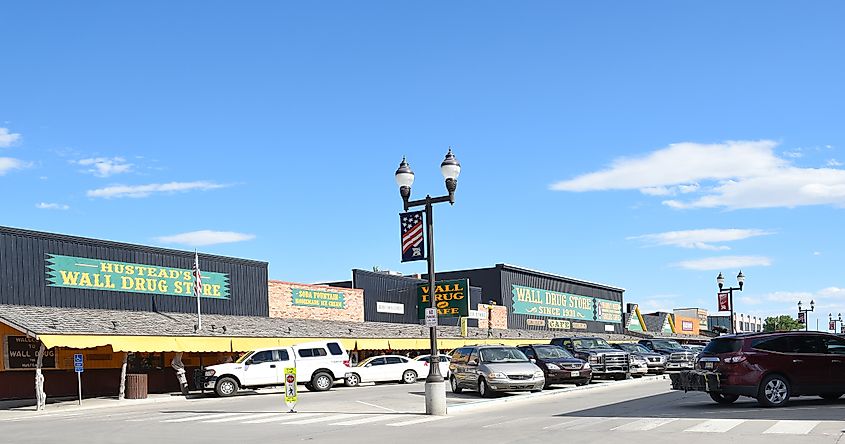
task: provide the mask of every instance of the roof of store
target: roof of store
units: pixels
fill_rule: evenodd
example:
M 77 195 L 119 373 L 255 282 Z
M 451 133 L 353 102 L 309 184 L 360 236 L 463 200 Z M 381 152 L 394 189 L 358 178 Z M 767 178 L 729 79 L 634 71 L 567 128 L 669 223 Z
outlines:
M 342 340 L 347 348 L 422 349 L 428 348 L 428 329 L 422 325 L 369 322 L 351 322 L 203 314 L 203 331 L 195 332 L 196 314 L 8 305 L 0 305 L 0 321 L 26 334 L 40 338 L 46 345 L 84 348 L 111 344 L 116 351 L 141 351 L 158 347 L 155 351 L 242 351 L 265 346 L 277 346 L 309 340 L 333 338 Z M 467 337 L 461 337 L 459 327 L 438 326 L 441 348 L 446 349 L 469 343 L 489 341 L 512 344 L 534 341 L 547 341 L 552 337 L 567 334 L 601 336 L 612 341 L 629 341 L 637 339 L 627 335 L 535 330 L 492 330 L 492 337 L 488 338 L 486 329 L 469 327 Z

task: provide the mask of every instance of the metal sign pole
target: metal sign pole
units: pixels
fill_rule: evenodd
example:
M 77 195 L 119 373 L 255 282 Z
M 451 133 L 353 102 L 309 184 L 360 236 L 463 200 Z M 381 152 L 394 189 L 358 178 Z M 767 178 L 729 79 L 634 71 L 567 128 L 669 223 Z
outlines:
M 82 406 L 81 405 L 82 399 L 81 378 L 81 372 L 77 372 L 78 386 L 78 405 Z
M 82 397 L 81 378 L 81 374 L 84 370 L 84 359 L 82 354 L 74 354 L 74 369 L 77 375 L 78 385 L 78 403 L 81 407 Z

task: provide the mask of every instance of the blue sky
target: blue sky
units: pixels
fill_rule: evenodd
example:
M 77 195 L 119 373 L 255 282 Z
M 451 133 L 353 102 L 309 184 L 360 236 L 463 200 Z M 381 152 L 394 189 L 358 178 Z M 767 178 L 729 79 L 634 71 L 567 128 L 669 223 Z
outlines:
M 758 314 L 793 313 L 798 299 L 817 301 L 816 314 L 845 311 L 842 224 L 845 191 L 844 72 L 842 2 L 723 2 L 535 2 L 531 3 L 255 2 L 247 6 L 224 2 L 62 3 L 4 3 L 0 12 L 0 189 L 4 195 L 0 224 L 26 228 L 266 260 L 273 278 L 305 282 L 347 278 L 351 267 L 423 272 L 425 263 L 400 264 L 397 214 L 402 206 L 392 175 L 404 154 L 416 173 L 414 197 L 445 192 L 438 167 L 449 145 L 463 164 L 455 206 L 441 205 L 435 211 L 438 269 L 478 267 L 504 262 L 624 287 L 627 299 L 651 310 L 695 305 L 715 310 L 715 275 L 722 270 L 731 284 L 740 267 L 747 276 L 746 291 L 736 299 L 737 311 Z

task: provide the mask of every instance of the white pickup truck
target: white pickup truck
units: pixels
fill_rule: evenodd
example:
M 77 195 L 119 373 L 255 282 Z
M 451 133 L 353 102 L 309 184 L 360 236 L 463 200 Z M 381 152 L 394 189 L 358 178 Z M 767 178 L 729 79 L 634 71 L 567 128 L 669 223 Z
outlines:
M 279 347 L 259 349 L 245 354 L 235 362 L 215 365 L 206 367 L 204 378 L 204 387 L 215 391 L 218 396 L 225 397 L 235 395 L 240 388 L 253 388 L 284 385 L 284 368 L 294 366 L 297 370 L 297 381 L 312 391 L 325 391 L 331 389 L 335 381 L 343 379 L 349 368 L 349 357 L 347 352 L 339 341 L 321 341 L 300 344 L 289 347 Z

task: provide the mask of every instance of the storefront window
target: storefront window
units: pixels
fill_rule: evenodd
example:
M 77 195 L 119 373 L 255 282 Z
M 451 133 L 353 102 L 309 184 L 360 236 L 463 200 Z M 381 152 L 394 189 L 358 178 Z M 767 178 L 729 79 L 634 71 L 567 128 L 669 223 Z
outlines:
M 128 371 L 131 373 L 145 373 L 154 370 L 159 370 L 165 368 L 164 353 L 133 353 L 129 355 L 128 362 Z

